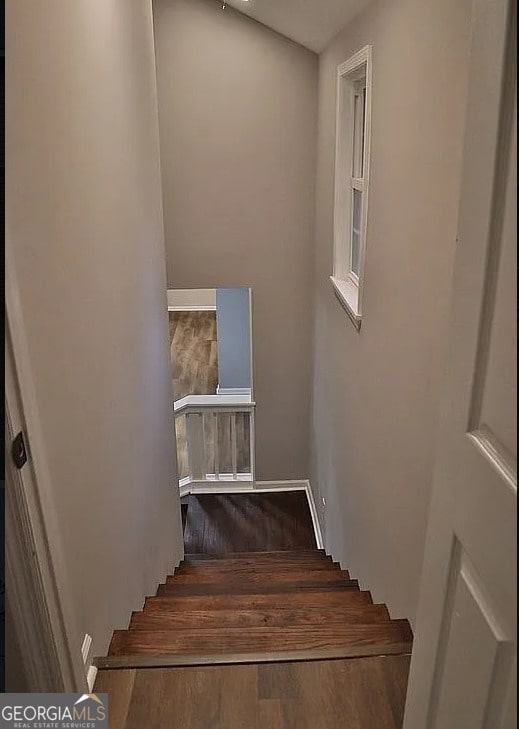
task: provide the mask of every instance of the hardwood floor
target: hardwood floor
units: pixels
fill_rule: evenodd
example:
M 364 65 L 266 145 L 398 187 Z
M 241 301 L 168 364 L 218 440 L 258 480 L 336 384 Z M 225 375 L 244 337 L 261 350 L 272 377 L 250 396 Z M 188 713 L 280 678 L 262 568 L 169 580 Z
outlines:
M 179 399 L 190 394 L 215 394 L 218 380 L 217 339 L 216 312 L 210 311 L 188 311 L 184 312 L 169 312 L 170 338 L 170 345 L 174 398 Z
M 185 552 L 190 553 L 203 553 L 213 555 L 235 552 L 306 549 L 316 549 L 316 544 L 311 517 L 306 495 L 304 490 L 278 493 L 190 495 L 184 536 Z
M 111 670 L 100 671 L 95 686 L 96 692 L 109 694 L 109 729 L 140 729 L 147 727 L 162 729 L 301 729 L 400 729 L 402 724 L 410 657 L 405 655 L 339 660 L 322 660 L 306 662 L 276 663 L 153 669 Z
M 216 311 L 186 311 L 184 312 L 169 312 L 170 349 L 173 390 L 175 401 L 189 394 L 216 394 L 218 378 L 217 336 Z M 221 473 L 232 473 L 231 440 L 231 424 L 229 414 L 219 415 L 216 435 L 209 417 L 204 418 L 204 424 L 206 451 L 206 473 L 215 473 L 215 437 L 218 437 L 219 457 L 219 469 Z M 250 471 L 249 434 L 249 420 L 247 414 L 237 414 L 236 421 L 237 451 L 237 473 L 245 473 Z M 178 417 L 175 425 L 177 445 L 177 456 L 179 479 L 189 475 L 189 469 L 186 439 L 185 417 Z

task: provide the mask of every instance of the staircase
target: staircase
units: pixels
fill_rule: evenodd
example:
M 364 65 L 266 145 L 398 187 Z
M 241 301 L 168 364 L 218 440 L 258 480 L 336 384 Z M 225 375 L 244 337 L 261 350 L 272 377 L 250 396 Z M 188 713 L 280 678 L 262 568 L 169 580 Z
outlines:
M 143 611 L 133 613 L 128 629 L 114 631 L 107 658 L 98 660 L 99 668 L 177 665 L 267 661 L 411 653 L 412 633 L 407 620 L 391 620 L 385 604 L 374 604 L 369 591 L 360 590 L 358 582 L 321 550 L 298 549 L 293 551 L 227 553 L 221 556 L 188 553 L 177 569 L 158 588 L 156 596 L 146 598 Z

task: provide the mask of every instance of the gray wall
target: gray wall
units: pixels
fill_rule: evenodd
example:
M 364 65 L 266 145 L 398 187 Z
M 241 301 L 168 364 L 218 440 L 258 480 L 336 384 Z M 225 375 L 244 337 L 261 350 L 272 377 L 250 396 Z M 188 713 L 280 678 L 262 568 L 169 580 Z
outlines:
M 48 4 L 32 0 L 9 0 L 7 7 L 7 179 L 6 200 L 8 231 L 14 253 L 14 266 L 6 273 L 17 281 L 24 326 L 52 492 L 48 495 L 56 514 L 69 590 L 61 596 L 73 615 L 77 633 L 69 637 L 79 653 L 85 632 L 94 636 L 93 654 L 104 654 L 113 629 L 127 626 L 131 610 L 140 609 L 145 595 L 152 593 L 183 553 L 173 431 L 156 96 L 151 3 L 141 0 L 56 0 Z
M 250 290 L 246 288 L 219 288 L 216 293 L 217 344 L 218 352 L 218 384 L 220 388 L 229 389 L 240 388 L 251 389 L 250 326 Z
M 420 577 L 436 435 L 437 411 L 441 384 L 457 218 L 468 51 L 470 0 L 384 0 L 374 3 L 331 43 L 320 58 L 320 75 L 315 274 L 315 312 L 311 478 L 321 510 L 327 548 L 372 592 L 376 601 L 386 601 L 395 616 L 414 618 Z M 328 277 L 332 273 L 336 66 L 369 42 L 373 45 L 373 78 L 371 176 L 362 329 L 358 334 L 334 296 Z
M 155 0 L 154 5 L 168 288 L 251 286 L 253 306 L 253 376 L 257 410 L 257 471 L 260 479 L 308 477 L 309 394 L 311 386 L 311 297 L 316 128 L 317 56 L 229 8 L 224 11 L 213 0 Z

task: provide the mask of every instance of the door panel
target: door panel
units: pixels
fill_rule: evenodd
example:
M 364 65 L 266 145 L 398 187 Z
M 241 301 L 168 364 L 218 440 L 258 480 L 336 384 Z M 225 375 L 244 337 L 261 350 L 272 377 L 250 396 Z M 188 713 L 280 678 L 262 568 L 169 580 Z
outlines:
M 516 573 L 517 522 L 516 433 L 516 335 L 516 171 L 515 2 L 504 0 L 475 0 L 467 109 L 466 133 L 459 214 L 459 240 L 454 274 L 450 350 L 436 461 L 419 605 L 404 725 L 404 729 L 511 729 L 516 723 Z
M 495 606 L 497 602 L 487 592 L 484 581 L 478 574 L 460 543 L 455 540 L 448 590 L 446 595 L 444 617 L 440 639 L 431 710 L 431 725 L 449 729 L 458 729 L 462 727 L 500 726 L 504 695 L 514 679 L 514 640 L 513 633 L 503 620 Z M 471 667 L 471 680 L 467 682 L 461 694 L 459 678 L 466 674 L 467 667 Z
M 477 428 L 491 432 L 501 449 L 506 452 L 516 469 L 517 451 L 516 427 L 517 421 L 517 368 L 510 366 L 514 362 L 517 344 L 517 312 L 516 308 L 517 282 L 517 247 L 513 245 L 503 245 L 504 241 L 517 241 L 517 221 L 516 216 L 517 182 L 515 163 L 517 157 L 516 146 L 516 128 L 512 133 L 510 161 L 504 208 L 500 258 L 496 281 L 490 280 L 489 284 L 495 291 L 495 299 L 490 326 L 490 340 L 486 364 L 481 406 Z

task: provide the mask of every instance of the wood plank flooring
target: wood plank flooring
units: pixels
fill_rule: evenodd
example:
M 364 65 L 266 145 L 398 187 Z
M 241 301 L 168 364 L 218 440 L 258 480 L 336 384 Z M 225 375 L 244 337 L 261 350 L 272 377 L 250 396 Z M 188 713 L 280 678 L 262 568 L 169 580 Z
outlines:
M 173 390 L 175 401 L 190 394 L 216 394 L 218 378 L 217 334 L 216 311 L 184 311 L 182 312 L 169 312 L 170 349 Z M 215 473 L 215 437 L 218 437 L 219 455 L 219 469 L 221 473 L 232 473 L 231 440 L 231 422 L 228 413 L 218 416 L 217 431 L 216 436 L 209 416 L 204 419 L 206 451 L 206 473 Z M 249 451 L 250 435 L 248 414 L 239 413 L 236 418 L 237 452 L 237 473 L 246 473 L 250 471 L 250 456 Z M 189 475 L 189 468 L 186 436 L 185 417 L 178 417 L 175 424 L 177 447 L 177 456 L 179 479 Z
M 218 380 L 217 337 L 216 312 L 212 311 L 188 311 L 184 312 L 169 312 L 170 345 L 174 399 L 179 399 L 190 394 L 215 394 Z
M 112 670 L 100 671 L 95 686 L 96 692 L 109 694 L 109 729 L 141 729 L 146 726 L 158 729 L 303 729 L 401 729 L 410 659 L 408 655 L 399 655 L 341 660 L 323 660 L 308 662 L 275 663 L 152 669 Z
M 190 495 L 184 537 L 185 551 L 191 554 L 200 553 L 215 555 L 234 552 L 271 551 L 306 549 L 316 549 L 316 544 L 311 517 L 306 495 L 303 490 L 277 493 Z

